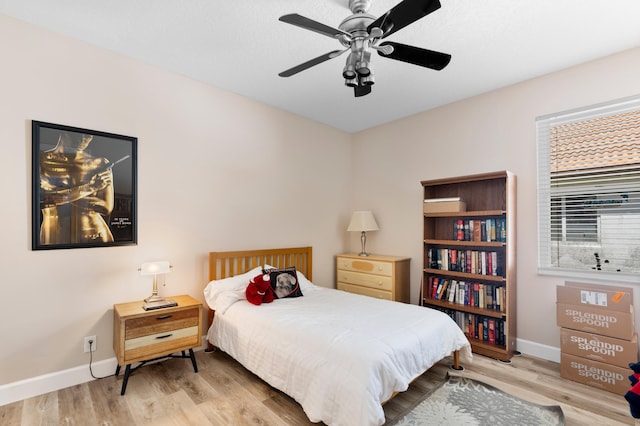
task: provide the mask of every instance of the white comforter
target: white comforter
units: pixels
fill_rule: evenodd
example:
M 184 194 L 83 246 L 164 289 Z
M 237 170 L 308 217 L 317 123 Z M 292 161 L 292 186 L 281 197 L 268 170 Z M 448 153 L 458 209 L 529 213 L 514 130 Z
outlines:
M 457 325 L 446 315 L 438 311 L 414 305 L 380 300 L 316 286 L 300 277 L 304 297 L 275 300 L 271 304 L 252 305 L 242 297 L 243 290 L 205 290 L 205 295 L 210 306 L 215 309 L 215 299 L 224 301 L 208 333 L 208 340 L 240 362 L 248 369 L 270 384 L 298 401 L 312 422 L 322 421 L 330 425 L 382 425 L 385 420 L 382 403 L 391 397 L 394 392 L 405 391 L 412 380 L 455 350 L 462 349 L 463 359 L 471 360 L 470 344 Z

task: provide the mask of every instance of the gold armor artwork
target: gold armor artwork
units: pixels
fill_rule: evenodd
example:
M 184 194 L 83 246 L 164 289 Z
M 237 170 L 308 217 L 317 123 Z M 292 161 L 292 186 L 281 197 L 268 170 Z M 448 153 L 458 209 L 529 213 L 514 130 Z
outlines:
M 56 145 L 52 150 L 40 152 L 40 204 L 42 215 L 42 221 L 40 229 L 40 244 L 104 243 L 113 242 L 114 238 L 105 220 L 114 208 L 114 196 L 113 175 L 111 167 L 115 164 L 104 158 L 94 157 L 86 151 L 94 136 L 80 133 L 62 132 L 59 137 Z

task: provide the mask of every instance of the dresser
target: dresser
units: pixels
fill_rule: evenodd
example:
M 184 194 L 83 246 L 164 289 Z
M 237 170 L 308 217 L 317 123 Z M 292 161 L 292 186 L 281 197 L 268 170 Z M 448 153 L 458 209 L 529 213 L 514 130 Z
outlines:
M 184 358 L 190 358 L 193 365 L 194 371 L 198 371 L 193 348 L 201 346 L 202 326 L 202 303 L 187 295 L 168 297 L 177 302 L 177 306 L 146 311 L 143 309 L 144 301 L 137 301 L 118 304 L 114 304 L 114 334 L 113 343 L 118 365 L 115 373 L 117 377 L 122 366 L 126 366 L 121 392 L 124 396 L 130 373 L 137 368 L 152 360 L 165 357 Z M 133 363 L 141 363 L 135 367 L 131 367 Z
M 356 254 L 339 254 L 336 258 L 337 289 L 354 293 L 393 301 L 410 302 L 410 258 L 406 257 L 376 255 L 362 256 Z

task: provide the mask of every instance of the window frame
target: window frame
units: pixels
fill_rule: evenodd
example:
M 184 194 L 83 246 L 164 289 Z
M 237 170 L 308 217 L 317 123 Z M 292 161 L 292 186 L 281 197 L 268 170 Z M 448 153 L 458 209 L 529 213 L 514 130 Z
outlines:
M 538 222 L 537 227 L 538 248 L 538 274 L 583 279 L 596 279 L 600 281 L 627 282 L 640 283 L 640 272 L 634 270 L 624 271 L 595 267 L 600 263 L 597 254 L 594 260 L 594 267 L 590 270 L 585 267 L 573 267 L 564 265 L 557 259 L 554 263 L 553 255 L 558 256 L 563 252 L 572 253 L 571 245 L 576 247 L 574 253 L 582 248 L 588 249 L 590 245 L 601 245 L 601 218 L 608 214 L 606 210 L 594 203 L 595 220 L 585 221 L 592 225 L 581 228 L 588 236 L 583 239 L 584 247 L 580 247 L 580 240 L 566 244 L 568 235 L 567 216 L 563 213 L 560 218 L 562 222 L 558 223 L 552 212 L 552 199 L 561 197 L 587 200 L 591 197 L 596 201 L 598 196 L 613 196 L 618 192 L 613 184 L 608 185 L 605 190 L 589 190 L 589 177 L 598 175 L 605 167 L 577 169 L 569 172 L 552 172 L 551 148 L 551 129 L 556 126 L 619 114 L 631 111 L 640 111 L 640 95 L 581 108 L 547 115 L 536 118 L 536 136 L 538 185 L 537 186 Z M 625 166 L 610 167 L 606 173 L 614 175 L 627 173 Z M 640 166 L 634 162 L 635 167 L 630 167 L 630 175 L 639 179 L 633 171 L 640 171 Z M 632 193 L 634 201 L 639 197 L 640 190 Z M 566 189 L 562 188 L 563 179 L 574 184 L 566 184 Z M 554 242 L 564 244 L 564 248 L 554 246 Z M 566 202 L 556 206 L 565 210 Z M 632 230 L 637 233 L 640 242 L 640 228 Z M 560 234 L 553 234 L 559 230 Z

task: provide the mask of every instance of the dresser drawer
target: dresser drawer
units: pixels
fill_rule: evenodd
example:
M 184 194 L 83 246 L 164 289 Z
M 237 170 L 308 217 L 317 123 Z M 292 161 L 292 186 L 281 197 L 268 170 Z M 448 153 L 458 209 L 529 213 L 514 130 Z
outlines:
M 352 293 L 357 294 L 388 300 L 392 300 L 392 296 L 391 292 L 379 290 L 367 287 L 363 287 L 354 285 L 347 284 L 340 282 L 337 285 L 337 289 L 345 291 Z
M 136 318 L 126 320 L 125 325 L 125 340 L 133 339 L 144 336 L 168 332 L 174 330 L 190 327 L 197 326 L 199 322 L 200 309 L 196 307 L 179 311 L 166 313 L 159 312 L 155 315 Z
M 342 257 L 338 257 L 337 266 L 339 270 L 346 270 L 386 276 L 391 276 L 393 272 L 393 268 L 392 263 L 365 259 L 354 259 Z
M 125 340 L 124 345 L 124 355 L 125 361 L 144 358 L 161 356 L 167 354 L 199 346 L 198 325 L 192 327 L 176 329 L 170 331 L 157 333 L 153 334 Z
M 409 293 L 409 270 L 410 258 L 404 257 L 373 254 L 365 257 L 352 253 L 336 255 L 336 287 L 345 291 L 385 299 L 410 303 Z
M 352 284 L 363 286 L 379 290 L 392 291 L 393 283 L 392 277 L 388 276 L 377 275 L 341 270 L 337 270 L 337 281 L 341 283 Z

